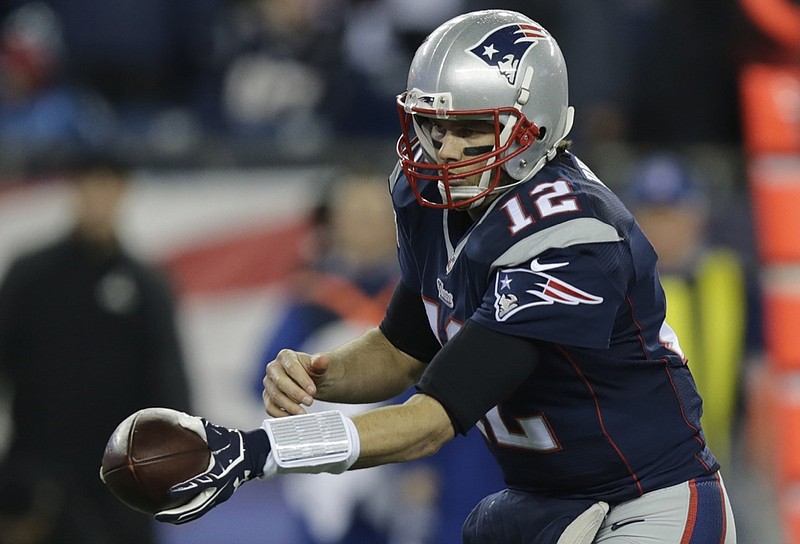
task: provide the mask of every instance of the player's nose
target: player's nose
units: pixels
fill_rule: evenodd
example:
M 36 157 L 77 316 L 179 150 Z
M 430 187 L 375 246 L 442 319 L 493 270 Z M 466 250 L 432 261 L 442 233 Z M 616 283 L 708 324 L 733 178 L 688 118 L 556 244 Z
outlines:
M 458 161 L 462 159 L 464 144 L 463 140 L 448 131 L 440 141 L 441 145 L 437 151 L 439 162 L 441 164 Z

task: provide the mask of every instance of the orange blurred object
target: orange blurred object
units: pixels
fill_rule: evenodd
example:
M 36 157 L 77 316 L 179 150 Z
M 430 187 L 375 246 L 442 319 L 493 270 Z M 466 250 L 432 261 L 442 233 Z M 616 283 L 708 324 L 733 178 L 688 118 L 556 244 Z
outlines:
M 752 64 L 742 69 L 740 77 L 740 89 L 743 138 L 746 150 L 752 155 L 769 154 L 800 154 L 800 69 L 795 65 L 780 65 Z M 798 31 L 800 31 L 800 22 L 798 22 Z
M 759 252 L 763 264 L 768 265 L 800 262 L 800 159 L 779 159 L 754 161 L 751 166 L 749 176 L 755 227 Z

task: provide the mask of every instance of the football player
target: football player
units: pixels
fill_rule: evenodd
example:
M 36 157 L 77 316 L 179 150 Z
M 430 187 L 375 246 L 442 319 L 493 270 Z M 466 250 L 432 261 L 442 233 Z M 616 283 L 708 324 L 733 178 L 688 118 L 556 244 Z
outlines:
M 158 519 L 176 523 L 195 518 L 228 497 L 243 480 L 286 472 L 334 472 L 412 460 L 434 454 L 444 443 L 478 425 L 503 472 L 508 488 L 481 501 L 463 524 L 464 543 L 735 543 L 733 515 L 714 454 L 708 449 L 700 424 L 701 400 L 675 334 L 665 321 L 665 298 L 656 271 L 656 253 L 622 202 L 570 151 L 566 138 L 572 123 L 565 62 L 556 40 L 536 22 L 514 11 L 488 10 L 461 15 L 437 28 L 418 49 L 410 67 L 407 90 L 397 98 L 403 132 L 396 147 L 400 159 L 388 182 L 396 218 L 401 279 L 380 326 L 328 353 L 311 354 L 285 350 L 267 365 L 263 397 L 268 415 L 262 430 L 240 433 L 196 418 L 197 431 L 205 432 L 215 454 L 215 466 L 200 477 L 173 488 L 175 495 L 196 496 L 185 506 L 158 514 Z M 379 408 L 350 418 L 338 413 L 305 414 L 314 399 L 361 404 L 390 398 L 416 383 L 418 393 L 402 405 Z

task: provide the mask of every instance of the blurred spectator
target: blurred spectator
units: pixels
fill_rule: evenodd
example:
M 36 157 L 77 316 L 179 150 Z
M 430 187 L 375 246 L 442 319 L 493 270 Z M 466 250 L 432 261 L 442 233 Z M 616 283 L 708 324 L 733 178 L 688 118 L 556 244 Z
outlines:
M 0 25 L 0 158 L 10 161 L 17 155 L 31 156 L 64 148 L 73 149 L 108 142 L 114 127 L 114 117 L 109 105 L 98 94 L 74 84 L 65 73 L 64 47 L 61 22 L 53 10 L 41 2 L 32 2 L 21 7 L 7 16 Z
M 67 0 L 45 0 L 63 20 L 65 45 L 69 55 L 70 69 L 76 79 L 96 90 L 111 101 L 129 123 L 147 125 L 157 110 L 176 108 L 194 113 L 201 101 L 206 107 L 214 72 L 218 67 L 214 58 L 217 36 L 216 27 L 223 0 Z
M 128 253 L 117 238 L 115 222 L 128 182 L 128 171 L 114 161 L 102 159 L 75 166 L 68 173 L 75 189 L 75 226 L 63 239 L 14 260 L 0 287 L 0 377 L 12 392 L 12 435 L 8 454 L 0 463 L 0 542 L 34 544 L 146 544 L 153 541 L 151 519 L 119 503 L 102 485 L 97 473 L 105 444 L 119 422 L 136 410 L 150 406 L 162 406 L 189 411 L 189 392 L 176 325 L 171 289 L 164 276 Z
M 301 517 L 308 531 L 306 542 L 310 544 L 401 544 L 460 544 L 461 524 L 476 503 L 488 493 L 497 491 L 503 486 L 501 473 L 495 467 L 479 433 L 475 430 L 457 442 L 446 445 L 434 459 L 420 461 L 408 466 L 384 466 L 337 475 L 294 475 L 283 485 L 288 503 Z M 395 231 L 386 184 L 381 176 L 352 176 L 334 183 L 323 197 L 316 213 L 316 226 L 311 247 L 312 261 L 307 270 L 297 274 L 287 295 L 288 304 L 271 335 L 256 372 L 259 397 L 265 366 L 283 347 L 317 352 L 352 338 L 380 321 L 398 278 Z M 337 409 L 350 414 L 376 405 L 335 405 L 316 400 L 311 410 Z M 407 395 L 401 395 L 396 401 L 406 400 Z
M 336 102 L 329 100 L 329 84 L 341 65 L 337 18 L 330 10 L 331 0 L 236 0 L 230 4 L 226 69 L 223 75 L 222 103 L 223 119 L 233 136 L 255 136 L 289 140 L 288 146 L 300 142 L 305 146 L 312 146 L 328 136 L 330 108 L 336 108 Z
M 287 307 L 268 343 L 256 372 L 259 398 L 264 368 L 280 349 L 288 347 L 315 352 L 352 338 L 380 321 L 398 278 L 394 225 L 386 186 L 381 177 L 351 177 L 333 184 L 318 208 L 311 247 L 313 261 L 308 270 L 299 273 L 290 288 Z M 310 543 L 375 544 L 394 542 L 413 544 L 431 543 L 433 513 L 437 492 L 435 474 L 421 464 L 415 468 L 390 466 L 338 475 L 293 475 L 283 485 L 289 506 L 301 517 L 307 530 L 306 541 Z M 315 411 L 338 409 L 350 414 L 375 406 L 335 405 L 319 401 L 310 408 Z
M 69 118 L 77 118 L 81 135 L 107 141 L 108 103 L 120 121 L 112 133 L 119 147 L 142 159 L 262 162 L 323 157 L 337 142 L 335 136 L 394 138 L 396 130 L 395 96 L 404 86 L 405 68 L 422 36 L 444 20 L 460 11 L 498 6 L 485 0 L 443 0 L 439 2 L 388 0 L 92 0 L 8 0 L 0 5 L 0 17 L 20 7 L 45 6 L 55 14 L 61 27 L 61 56 L 47 87 L 70 87 L 78 97 L 64 98 L 66 93 L 42 93 L 35 113 L 31 102 L 0 98 L 10 108 L 14 135 L 25 134 L 18 119 L 45 119 L 51 126 L 36 133 L 61 140 Z M 613 180 L 626 156 L 625 144 L 735 144 L 739 137 L 735 69 L 752 50 L 753 29 L 744 28 L 739 3 L 722 0 L 695 2 L 687 0 L 540 0 L 534 4 L 520 0 L 505 0 L 503 7 L 527 13 L 553 30 L 576 77 L 571 80 L 571 101 L 580 113 L 571 136 L 601 172 Z M 12 154 L 0 131 L 0 154 Z M 210 145 L 218 152 L 199 154 Z M 17 82 L 17 75 L 0 79 Z
M 687 162 L 678 156 L 669 154 L 653 154 L 633 166 L 630 183 L 624 195 L 636 219 L 659 255 L 658 267 L 667 300 L 667 322 L 674 328 L 704 400 L 703 426 L 708 442 L 723 463 L 730 462 L 732 433 L 738 409 L 738 395 L 747 345 L 747 312 L 752 311 L 748 280 L 743 259 L 738 252 L 715 243 L 710 234 L 712 196 L 704 181 L 695 174 Z M 714 202 L 723 202 L 719 194 Z
M 103 0 L 8 0 L 10 4 L 21 5 L 23 10 L 32 5 L 43 6 L 58 18 L 61 50 L 59 67 L 71 85 L 101 95 L 119 120 L 113 135 L 117 147 L 139 154 L 160 155 L 167 153 L 189 153 L 202 137 L 204 129 L 215 127 L 218 119 L 220 60 L 217 56 L 219 13 L 224 0 L 119 0 L 111 2 Z M 97 135 L 101 141 L 107 141 L 107 135 Z
M 688 274 L 696 268 L 697 262 L 703 259 L 708 249 L 708 231 L 710 210 L 708 196 L 686 162 L 680 157 L 670 154 L 654 154 L 644 158 L 633 166 L 630 183 L 624 195 L 636 213 L 636 218 L 659 253 L 659 272 L 669 274 Z
M 291 345 L 297 346 L 322 342 L 318 337 L 329 335 L 325 330 L 351 328 L 342 334 L 353 334 L 352 328 L 362 329 L 379 323 L 398 278 L 394 225 L 385 182 L 378 176 L 350 177 L 335 183 L 315 210 L 314 227 L 308 257 L 311 262 L 308 269 L 297 274 L 290 288 L 289 303 L 284 316 L 261 357 L 265 364 L 273 359 L 278 350 Z M 264 367 L 258 369 L 258 393 L 260 397 Z

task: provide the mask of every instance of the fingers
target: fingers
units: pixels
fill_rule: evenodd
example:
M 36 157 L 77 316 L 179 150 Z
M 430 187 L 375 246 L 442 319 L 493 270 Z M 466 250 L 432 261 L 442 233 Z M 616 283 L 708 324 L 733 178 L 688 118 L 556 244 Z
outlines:
M 171 499 L 179 499 L 185 497 L 194 496 L 211 488 L 219 487 L 218 479 L 210 473 L 216 463 L 214 456 L 212 454 L 209 469 L 204 473 L 176 484 L 169 488 L 167 493 Z
M 262 394 L 262 398 L 266 413 L 273 417 L 282 417 L 290 415 L 301 415 L 307 413 L 304 408 L 285 399 L 276 400 L 275 394 L 271 394 L 267 388 L 265 388 Z
M 298 415 L 306 413 L 303 405 L 311 405 L 312 399 L 286 375 L 282 373 L 273 366 L 268 366 L 266 376 L 263 381 L 264 389 L 262 396 L 267 413 L 275 417 L 280 417 L 288 415 Z
M 330 361 L 330 356 L 323 354 L 319 354 L 311 356 L 308 366 L 309 375 L 315 380 L 323 378 L 327 372 Z
M 178 424 L 182 427 L 187 429 L 193 432 L 199 436 L 205 441 L 207 442 L 205 427 L 201 418 L 190 415 L 180 411 L 177 415 Z
M 171 499 L 179 499 L 183 497 L 197 495 L 199 491 L 207 488 L 213 483 L 210 478 L 206 478 L 204 483 L 208 485 L 204 485 L 196 478 L 194 478 L 175 485 L 168 490 L 168 494 Z
M 158 512 L 155 516 L 156 521 L 176 524 L 182 524 L 199 518 L 213 508 L 217 504 L 213 501 L 221 491 L 216 488 L 209 488 L 204 490 L 186 504 L 175 508 Z
M 315 395 L 317 390 L 315 380 L 319 380 L 323 378 L 327 370 L 327 357 L 320 355 L 316 355 L 312 356 L 304 353 L 299 353 L 288 350 L 283 350 L 278 355 L 276 360 L 297 385 L 301 387 L 307 394 L 311 396 Z
M 307 365 L 311 365 L 310 355 L 289 350 L 282 350 L 275 359 L 267 365 L 265 377 L 263 381 L 264 389 L 262 396 L 267 413 L 275 418 L 287 415 L 298 415 L 307 413 L 304 406 L 310 406 L 313 401 L 313 396 L 316 392 L 316 388 Z M 325 369 L 315 368 L 312 373 L 318 378 L 324 375 Z

